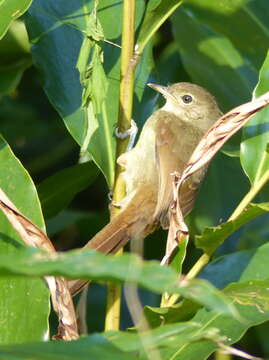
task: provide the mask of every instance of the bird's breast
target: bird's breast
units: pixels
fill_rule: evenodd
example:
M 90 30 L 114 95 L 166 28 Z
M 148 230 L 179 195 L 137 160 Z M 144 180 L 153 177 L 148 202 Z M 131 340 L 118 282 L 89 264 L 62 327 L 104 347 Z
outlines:
M 134 148 L 128 152 L 125 153 L 119 157 L 118 162 L 124 169 L 123 176 L 126 186 L 127 197 L 129 196 L 138 189 L 143 188 L 143 186 L 152 186 L 150 187 L 155 188 L 157 193 L 158 177 L 156 164 L 155 145 L 155 134 L 154 127 L 150 126 L 146 124 L 141 132 L 139 140 Z

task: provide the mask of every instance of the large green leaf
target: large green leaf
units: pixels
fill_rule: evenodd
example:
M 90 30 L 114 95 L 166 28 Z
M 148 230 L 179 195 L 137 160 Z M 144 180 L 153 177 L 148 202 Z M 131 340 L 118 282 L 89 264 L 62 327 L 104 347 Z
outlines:
M 203 22 L 200 22 L 196 15 L 199 11 L 192 13 L 184 4 L 176 12 L 172 18 L 173 30 L 180 54 L 185 68 L 194 82 L 207 88 L 211 93 L 215 95 L 223 110 L 225 111 L 249 99 L 257 77 L 257 73 L 253 66 L 245 61 L 244 55 L 239 52 L 230 39 L 208 27 L 205 26 Z
M 268 146 L 269 138 L 269 110 L 267 106 L 266 108 L 256 114 L 247 124 L 243 129 L 243 140 L 241 146 L 241 154 L 240 156 L 242 165 L 252 184 L 255 185 L 269 166 Z M 269 51 L 260 70 L 259 77 L 259 81 L 256 87 L 253 96 L 257 97 L 268 91 L 269 91 Z
M 225 239 L 246 223 L 247 223 L 256 217 L 265 213 L 269 211 L 269 203 L 262 203 L 260 204 L 251 204 L 233 221 L 229 221 L 221 224 L 215 227 L 209 227 L 205 228 L 202 234 L 197 236 L 195 242 L 197 247 L 203 249 L 203 251 L 211 255 L 216 249 Z
M 171 267 L 161 266 L 156 261 L 143 262 L 139 257 L 132 254 L 125 254 L 120 257 L 106 255 L 90 250 L 85 250 L 73 251 L 58 255 L 52 258 L 39 250 L 32 248 L 22 250 L 19 254 L 7 256 L 0 256 L 0 276 L 15 275 L 24 274 L 22 275 L 36 276 L 51 275 L 64 276 L 68 278 L 120 281 L 124 281 L 130 283 L 136 283 L 140 286 L 156 293 L 176 293 L 193 300 L 217 311 L 236 316 L 234 309 L 226 298 L 221 295 L 218 291 L 207 282 L 203 280 L 197 280 L 187 281 L 183 279 L 179 280 L 178 275 Z
M 77 193 L 88 187 L 96 178 L 98 174 L 98 169 L 93 162 L 86 162 L 88 163 L 78 164 L 60 171 L 46 179 L 38 186 L 38 192 L 40 199 L 44 215 L 47 218 L 53 217 L 67 206 Z
M 0 280 L 0 321 L 3 325 L 0 330 L 0 343 L 19 343 L 44 340 L 48 335 L 49 295 L 47 288 L 41 279 L 31 279 L 23 277 L 18 277 L 2 276 Z M 34 185 L 29 175 L 15 156 L 6 142 L 0 137 L 0 186 L 14 203 L 16 207 L 34 222 L 38 226 L 44 229 L 44 222 L 42 216 L 40 205 Z M 6 219 L 2 212 L 0 215 L 0 253 L 2 257 L 14 256 L 14 260 L 23 244 L 16 232 Z
M 84 13 L 93 9 L 93 1 L 78 1 L 74 0 L 66 2 L 62 0 L 56 2 L 52 0 L 46 1 L 36 0 L 29 10 L 26 23 L 30 38 L 33 44 L 32 50 L 34 61 L 41 70 L 45 79 L 44 88 L 51 102 L 61 115 L 70 133 L 81 146 L 86 144 L 91 155 L 106 177 L 108 183 L 111 187 L 113 182 L 115 142 L 112 136 L 113 129 L 117 121 L 120 74 L 119 70 L 120 48 L 116 46 L 119 42 L 122 22 L 122 1 L 107 0 L 100 2 L 98 9 L 97 16 L 103 29 L 102 35 L 100 27 L 96 35 L 97 29 L 87 23 L 90 19 Z M 151 51 L 147 51 L 137 70 L 138 81 L 136 81 L 136 97 L 140 103 L 143 96 L 145 86 L 152 68 Z M 100 47 L 99 53 L 92 58 L 94 69 L 88 67 L 87 59 L 89 47 L 88 38 Z M 86 107 L 85 100 L 85 94 L 81 83 L 86 79 L 95 83 L 88 89 L 92 100 Z M 144 1 L 140 0 L 136 2 L 136 28 L 140 24 L 144 9 Z M 102 39 L 103 34 L 108 42 L 97 41 L 97 35 Z M 104 100 L 100 111 L 100 99 L 98 93 Z M 101 63 L 102 51 L 104 52 L 104 64 Z M 114 18 L 118 21 L 110 21 Z M 91 75 L 98 78 L 90 78 Z
M 257 1 L 253 0 L 220 0 L 216 1 L 206 0 L 184 0 L 184 7 L 191 17 L 198 19 L 201 23 L 205 24 L 215 31 L 230 39 L 235 47 L 246 60 L 249 63 L 257 70 L 259 70 L 267 51 L 269 36 L 268 18 L 269 12 L 267 0 L 261 0 Z M 231 89 L 232 93 L 235 89 Z
M 13 1 L 6 0 L 2 0 L 0 3 L 0 39 L 4 36 L 8 29 L 11 23 L 25 12 L 31 4 L 32 0 L 11 0 Z

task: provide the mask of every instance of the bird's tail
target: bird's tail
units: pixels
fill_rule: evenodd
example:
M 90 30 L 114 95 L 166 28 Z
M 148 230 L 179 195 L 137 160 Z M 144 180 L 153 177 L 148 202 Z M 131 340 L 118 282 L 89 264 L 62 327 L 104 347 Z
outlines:
M 155 196 L 150 194 L 151 190 L 143 188 L 142 194 L 139 190 L 124 210 L 123 210 L 85 245 L 84 248 L 93 249 L 106 254 L 116 253 L 118 250 L 126 245 L 128 241 L 137 237 L 144 237 L 148 234 L 153 231 L 156 226 L 152 218 L 156 204 Z M 88 282 L 84 280 L 73 280 L 69 282 L 69 290 L 73 296 L 82 290 L 82 289 Z

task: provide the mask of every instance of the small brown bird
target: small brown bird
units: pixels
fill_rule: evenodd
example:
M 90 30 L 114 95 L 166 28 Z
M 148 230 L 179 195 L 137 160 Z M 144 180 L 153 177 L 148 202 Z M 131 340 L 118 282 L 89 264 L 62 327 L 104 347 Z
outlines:
M 121 212 L 92 239 L 88 243 L 85 247 L 97 250 L 104 253 L 114 253 L 121 248 L 130 240 L 138 237 L 143 238 L 153 231 L 160 225 L 166 230 L 169 225 L 169 210 L 172 200 L 172 172 L 182 173 L 193 151 L 205 133 L 222 114 L 213 96 L 202 87 L 189 83 L 184 82 L 171 85 L 167 87 L 153 84 L 148 85 L 158 91 L 165 97 L 166 101 L 165 105 L 150 116 L 144 126 L 136 146 L 131 150 L 121 155 L 116 161 L 125 169 L 122 175 L 126 185 L 126 196 L 122 203 Z M 192 209 L 197 191 L 205 174 L 206 169 L 202 169 L 195 173 L 184 183 L 180 193 L 180 206 L 185 217 Z M 83 280 L 69 281 L 70 290 L 73 295 L 79 292 L 87 282 Z

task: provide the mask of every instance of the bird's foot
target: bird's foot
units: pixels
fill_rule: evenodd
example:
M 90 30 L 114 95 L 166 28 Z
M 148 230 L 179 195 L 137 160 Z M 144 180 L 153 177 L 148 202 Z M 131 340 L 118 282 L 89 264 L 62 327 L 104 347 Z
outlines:
M 114 133 L 117 138 L 122 139 L 129 137 L 129 143 L 128 141 L 127 151 L 129 151 L 133 148 L 135 140 L 138 130 L 138 128 L 134 120 L 132 118 L 131 122 L 131 126 L 127 131 L 123 132 L 121 132 L 116 128 Z

